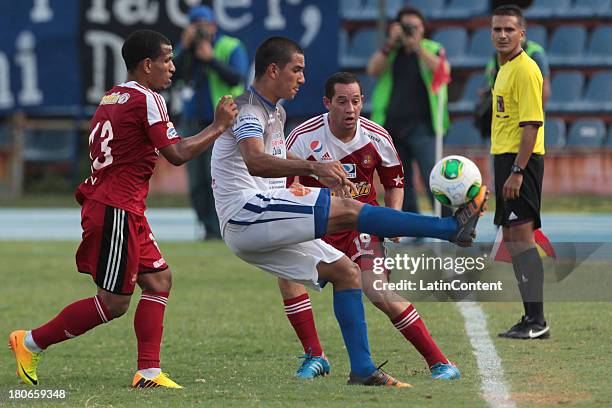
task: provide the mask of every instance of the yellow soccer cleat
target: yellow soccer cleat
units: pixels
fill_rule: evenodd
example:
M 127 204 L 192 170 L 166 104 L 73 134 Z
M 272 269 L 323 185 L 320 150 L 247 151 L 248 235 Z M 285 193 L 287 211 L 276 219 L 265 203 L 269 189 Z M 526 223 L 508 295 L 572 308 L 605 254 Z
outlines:
M 25 384 L 34 385 L 38 385 L 38 380 L 36 370 L 42 353 L 36 353 L 32 352 L 25 347 L 24 340 L 27 332 L 24 330 L 15 330 L 9 336 L 9 346 L 13 352 L 16 360 L 17 368 L 17 375 Z
M 184 388 L 169 378 L 166 373 L 162 372 L 159 375 L 152 379 L 148 379 L 143 376 L 137 372 L 133 378 L 132 387 L 135 388 L 146 388 L 163 387 L 170 388 L 181 389 Z

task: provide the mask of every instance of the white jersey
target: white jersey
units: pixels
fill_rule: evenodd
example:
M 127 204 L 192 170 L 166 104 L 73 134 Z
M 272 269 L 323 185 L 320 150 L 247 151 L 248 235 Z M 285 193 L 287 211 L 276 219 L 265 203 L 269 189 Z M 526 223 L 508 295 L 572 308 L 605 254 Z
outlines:
M 261 138 L 264 143 L 266 153 L 281 158 L 286 158 L 286 151 L 284 135 L 284 127 L 286 116 L 283 106 L 272 104 L 251 88 L 235 99 L 239 112 L 234 125 L 226 130 L 216 141 L 213 148 L 211 167 L 213 192 L 222 234 L 227 223 L 247 202 L 250 198 L 259 193 L 271 190 L 286 188 L 286 178 L 263 178 L 250 175 L 237 144 L 242 140 L 251 137 Z

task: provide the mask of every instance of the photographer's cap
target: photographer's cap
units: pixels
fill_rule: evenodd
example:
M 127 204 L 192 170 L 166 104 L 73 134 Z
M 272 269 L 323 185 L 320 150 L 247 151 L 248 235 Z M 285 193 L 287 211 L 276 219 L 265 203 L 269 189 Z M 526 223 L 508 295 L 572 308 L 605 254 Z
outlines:
M 189 19 L 191 23 L 199 21 L 210 22 L 215 22 L 215 18 L 213 10 L 210 7 L 202 5 L 203 6 L 197 6 L 190 9 L 189 14 Z

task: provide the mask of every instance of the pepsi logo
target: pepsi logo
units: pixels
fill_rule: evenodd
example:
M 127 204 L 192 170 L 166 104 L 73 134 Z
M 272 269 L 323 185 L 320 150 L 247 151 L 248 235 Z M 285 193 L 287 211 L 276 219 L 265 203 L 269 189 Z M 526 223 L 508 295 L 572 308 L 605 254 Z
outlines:
M 321 151 L 323 147 L 321 142 L 317 140 L 315 140 L 310 143 L 310 147 L 312 151 L 317 153 Z

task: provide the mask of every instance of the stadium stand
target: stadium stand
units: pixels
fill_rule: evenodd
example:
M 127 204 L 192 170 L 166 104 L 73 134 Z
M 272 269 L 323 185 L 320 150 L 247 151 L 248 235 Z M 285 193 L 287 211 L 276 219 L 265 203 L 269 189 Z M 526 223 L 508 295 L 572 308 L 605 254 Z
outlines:
M 442 9 L 441 14 L 438 14 L 439 17 L 450 19 L 465 19 L 485 14 L 488 10 L 488 0 L 450 0 L 446 8 Z
M 435 32 L 432 38 L 433 40 L 441 43 L 444 47 L 446 51 L 446 56 L 451 65 L 461 65 L 461 63 L 465 58 L 468 40 L 468 35 L 466 30 L 462 27 L 455 27 L 453 26 L 440 29 Z
M 582 55 L 583 51 L 586 47 L 587 36 L 587 32 L 585 27 L 581 25 L 563 25 L 555 30 L 551 38 L 548 50 L 549 61 L 551 65 L 563 66 L 580 64 L 582 61 Z
M 606 145 L 608 148 L 612 148 L 612 125 L 610 125 L 608 131 Z
M 444 140 L 444 145 L 456 147 L 458 146 L 473 147 L 481 147 L 484 145 L 483 140 L 480 136 L 479 131 L 475 128 L 473 119 L 458 119 L 453 121 L 450 127 L 447 135 Z
M 576 109 L 583 111 L 595 112 L 599 111 L 608 112 L 612 112 L 612 71 L 606 72 L 598 72 L 593 75 L 590 80 L 585 93 L 584 98 Z
M 526 10 L 524 14 L 527 20 L 540 18 L 545 19 L 554 17 L 565 12 L 569 8 L 571 4 L 571 0 L 534 0 L 531 6 Z
M 371 105 L 373 94 L 374 87 L 376 83 L 376 78 L 365 74 L 357 74 L 361 84 L 362 93 L 364 96 L 363 114 L 368 115 L 371 111 L 372 106 Z
M 594 28 L 590 38 L 588 47 L 585 58 L 585 62 L 589 65 L 600 66 L 612 66 L 612 25 L 605 25 Z
M 444 14 L 445 0 L 411 0 L 405 4 L 418 9 L 428 18 L 435 18 Z
M 489 27 L 483 27 L 476 30 L 472 35 L 470 39 L 468 51 L 466 58 L 463 64 L 464 66 L 481 67 L 485 66 L 493 54 L 495 49 L 491 41 L 491 31 Z
M 573 4 L 569 7 L 561 10 L 555 14 L 560 17 L 581 18 L 595 17 L 604 13 L 609 9 L 611 1 L 609 0 L 574 0 Z
M 560 118 L 546 118 L 545 123 L 545 148 L 548 149 L 553 148 L 555 149 L 564 147 L 566 142 L 566 129 L 565 122 Z
M 348 20 L 358 21 L 363 20 L 371 20 L 377 18 L 379 13 L 378 0 L 340 0 L 340 16 Z
M 340 31 L 340 47 L 346 47 L 344 48 L 340 48 L 340 62 L 341 66 L 345 68 L 356 69 L 365 67 L 370 57 L 374 52 L 378 46 L 378 34 L 375 28 L 362 28 L 354 34 L 353 38 L 349 38 L 346 32 Z
M 528 24 L 526 33 L 528 40 L 534 41 L 536 42 L 546 49 L 548 45 L 548 35 L 546 27 L 539 25 L 532 25 Z
M 580 104 L 580 102 L 585 81 L 584 76 L 580 71 L 568 71 L 566 72 L 560 72 L 553 76 L 551 87 L 551 96 L 546 107 L 548 111 L 570 111 Z
M 451 113 L 469 113 L 473 111 L 479 98 L 479 90 L 485 88 L 486 85 L 483 72 L 477 72 L 471 74 L 465 83 L 460 99 L 455 102 L 450 102 L 448 106 Z
M 39 129 L 35 130 L 31 129 L 25 132 L 24 153 L 24 160 L 28 161 L 45 162 L 51 162 L 72 161 L 75 154 L 75 148 L 77 141 L 77 137 L 76 131 L 47 129 Z
M 600 119 L 584 118 L 586 119 L 579 119 L 572 124 L 570 128 L 567 143 L 567 147 L 602 147 L 606 133 L 604 122 Z

